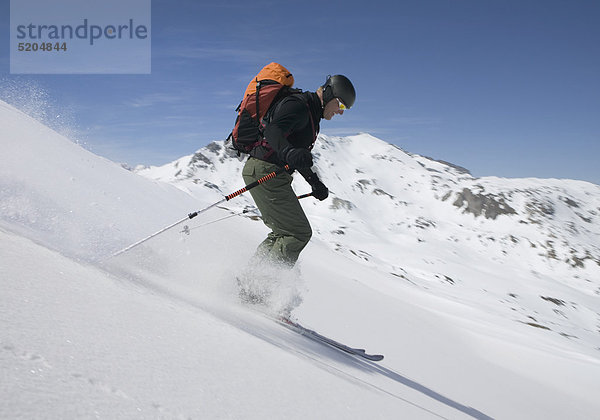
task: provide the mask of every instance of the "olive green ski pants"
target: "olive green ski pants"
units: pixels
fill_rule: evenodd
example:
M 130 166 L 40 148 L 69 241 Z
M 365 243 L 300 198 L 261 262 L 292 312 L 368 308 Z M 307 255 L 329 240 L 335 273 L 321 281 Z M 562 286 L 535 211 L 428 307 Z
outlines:
M 255 257 L 261 259 L 267 259 L 272 262 L 292 266 L 296 263 L 300 253 L 310 240 L 312 231 L 308 220 L 291 185 L 293 177 L 286 172 L 284 172 L 257 186 L 249 191 L 261 213 L 264 224 L 271 230 L 266 239 L 258 246 Z M 247 185 L 280 168 L 276 165 L 254 158 L 250 157 L 244 167 L 242 173 L 244 181 Z

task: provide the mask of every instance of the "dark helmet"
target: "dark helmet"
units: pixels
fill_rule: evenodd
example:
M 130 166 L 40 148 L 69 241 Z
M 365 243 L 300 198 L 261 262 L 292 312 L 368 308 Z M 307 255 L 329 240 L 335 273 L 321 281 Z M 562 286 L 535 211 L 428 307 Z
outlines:
M 350 80 L 346 77 L 342 75 L 327 76 L 328 77 L 324 85 L 322 85 L 323 91 L 323 105 L 327 104 L 331 99 L 338 98 L 347 108 L 351 108 L 355 102 L 356 94 L 355 90 Z

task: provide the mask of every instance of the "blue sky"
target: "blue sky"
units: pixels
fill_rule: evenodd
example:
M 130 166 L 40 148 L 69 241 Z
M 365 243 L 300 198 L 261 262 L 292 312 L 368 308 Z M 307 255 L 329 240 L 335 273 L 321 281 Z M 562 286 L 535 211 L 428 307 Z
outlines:
M 42 102 L 48 119 L 60 119 L 57 125 L 70 129 L 91 150 L 114 161 L 135 164 L 163 164 L 194 151 L 214 140 L 225 139 L 232 127 L 236 107 L 250 78 L 267 62 L 279 61 L 294 73 L 297 87 L 313 91 L 329 74 L 343 73 L 354 82 L 358 97 L 353 109 L 322 124 L 323 134 L 346 135 L 367 132 L 407 150 L 464 166 L 477 176 L 574 178 L 600 183 L 600 0 L 442 0 L 314 2 L 212 2 L 185 0 L 152 0 L 152 74 L 144 75 L 9 75 L 9 1 L 1 0 L 0 23 L 4 42 L 0 43 L 0 99 L 21 103 Z

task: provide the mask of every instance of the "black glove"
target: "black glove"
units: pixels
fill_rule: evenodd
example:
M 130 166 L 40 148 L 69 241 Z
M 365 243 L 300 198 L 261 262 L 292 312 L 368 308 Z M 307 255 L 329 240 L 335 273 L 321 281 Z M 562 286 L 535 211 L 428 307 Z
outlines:
M 313 166 L 312 155 L 309 150 L 302 148 L 286 148 L 282 154 L 284 162 L 291 166 L 293 168 L 298 169 L 309 168 Z
M 312 174 L 307 180 L 312 188 L 312 195 L 316 198 L 321 201 L 325 200 L 329 196 L 329 191 L 327 187 L 322 183 L 316 174 Z

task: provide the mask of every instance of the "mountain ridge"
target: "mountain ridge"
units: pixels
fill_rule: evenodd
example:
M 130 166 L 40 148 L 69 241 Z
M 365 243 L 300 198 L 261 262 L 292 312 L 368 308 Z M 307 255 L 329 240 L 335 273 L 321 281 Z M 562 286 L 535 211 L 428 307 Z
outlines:
M 494 220 L 503 215 L 518 217 L 520 224 L 540 224 L 558 218 L 558 223 L 565 223 L 572 233 L 587 232 L 600 239 L 600 230 L 592 228 L 600 222 L 600 186 L 585 181 L 531 178 L 473 177 L 467 169 L 451 163 L 409 153 L 394 145 L 388 144 L 367 134 L 347 138 L 367 138 L 397 150 L 418 164 L 429 173 L 431 190 L 439 203 L 449 202 L 459 212 L 473 215 L 476 221 L 479 217 Z M 230 172 L 238 174 L 243 164 L 234 151 L 228 149 L 221 140 L 210 144 L 192 155 L 183 157 L 171 163 L 158 167 L 137 168 L 136 172 L 146 177 L 171 183 L 194 195 L 200 195 L 198 190 L 207 189 L 225 195 L 227 191 L 237 189 L 240 185 L 241 177 L 232 177 Z M 339 152 L 339 147 L 333 147 L 334 142 L 344 142 L 343 138 L 321 135 L 314 152 L 316 170 L 322 178 L 330 181 L 328 185 L 333 194 L 331 208 L 351 210 L 357 207 L 352 201 L 335 192 L 342 179 L 336 172 L 337 180 L 331 180 L 327 170 L 335 165 L 330 155 Z M 383 196 L 402 204 L 391 191 L 397 188 L 381 188 L 382 180 L 357 177 L 351 188 L 355 192 Z M 408 160 L 402 161 L 393 155 L 372 154 L 373 159 L 399 162 L 405 170 Z M 600 254 L 598 249 L 585 249 L 586 260 L 592 260 L 600 266 Z M 425 183 L 414 177 L 404 183 L 404 188 L 416 186 L 423 188 Z M 294 181 L 294 188 L 306 190 L 301 181 Z M 583 204 L 583 196 L 591 198 L 591 203 Z M 356 174 L 364 173 L 359 167 L 353 167 Z M 403 175 L 395 173 L 397 179 L 404 179 Z M 413 165 L 410 169 L 415 172 L 418 168 Z M 581 267 L 581 257 L 576 264 Z M 246 198 L 245 205 L 252 201 Z M 232 167 L 234 171 L 225 171 Z
M 320 135 L 313 151 L 316 171 L 331 191 L 329 200 L 319 202 L 311 198 L 303 200 L 302 204 L 313 226 L 314 236 L 347 257 L 391 274 L 418 287 L 471 303 L 483 294 L 491 309 L 516 320 L 572 336 L 586 335 L 594 343 L 600 330 L 600 315 L 595 305 L 600 294 L 600 186 L 585 181 L 527 178 L 474 177 L 460 166 L 410 153 L 373 136 L 364 133 L 355 136 L 335 137 Z M 197 198 L 215 200 L 241 187 L 241 172 L 244 156 L 240 157 L 222 141 L 218 141 L 162 167 L 138 168 L 137 173 L 152 179 L 170 183 Z M 233 212 L 254 207 L 249 194 L 227 204 Z M 573 327 L 578 331 L 564 332 L 574 326 L 569 317 L 578 318 L 577 310 L 592 316 L 585 328 Z M 551 302 L 567 301 L 573 291 L 578 309 L 569 314 Z M 295 176 L 293 186 L 298 194 L 306 193 L 309 187 L 300 176 Z M 534 284 L 540 288 L 525 299 L 518 291 L 524 284 Z M 481 273 L 480 264 L 489 268 L 489 272 Z

